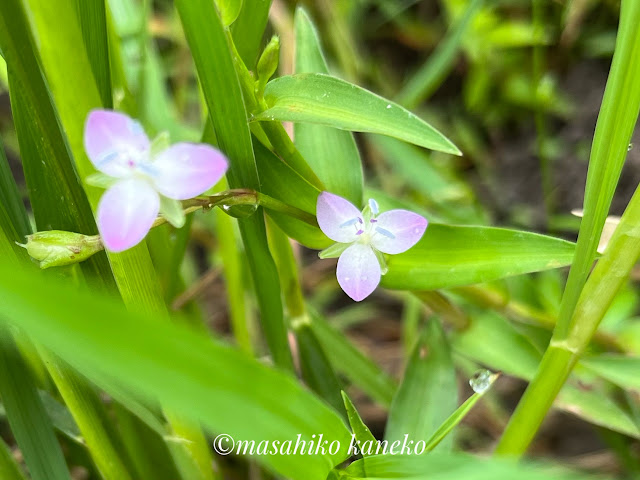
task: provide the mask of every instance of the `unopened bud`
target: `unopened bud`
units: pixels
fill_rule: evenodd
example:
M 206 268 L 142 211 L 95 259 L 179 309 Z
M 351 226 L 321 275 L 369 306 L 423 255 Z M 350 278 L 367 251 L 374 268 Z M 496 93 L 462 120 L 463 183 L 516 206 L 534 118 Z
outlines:
M 261 55 L 257 67 L 257 76 L 256 93 L 259 98 L 261 98 L 268 81 L 276 71 L 279 63 L 280 43 L 279 37 L 273 36 Z
M 67 265 L 84 261 L 104 248 L 99 235 L 89 236 L 71 232 L 53 230 L 38 232 L 26 237 L 26 245 L 18 244 L 24 247 L 32 258 L 39 261 L 40 267 L 44 269 L 50 267 Z

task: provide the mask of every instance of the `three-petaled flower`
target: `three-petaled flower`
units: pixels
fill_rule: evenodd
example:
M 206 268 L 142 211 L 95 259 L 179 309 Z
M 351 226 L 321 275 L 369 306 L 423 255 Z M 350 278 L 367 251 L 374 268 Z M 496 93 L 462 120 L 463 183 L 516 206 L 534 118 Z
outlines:
M 349 201 L 337 195 L 324 192 L 318 196 L 316 212 L 318 223 L 322 231 L 331 239 L 338 243 L 320 253 L 321 258 L 326 258 L 339 255 L 336 276 L 341 287 L 354 301 L 361 301 L 373 292 L 379 283 L 382 274 L 386 273 L 386 264 L 383 254 L 397 254 L 407 251 L 419 241 L 428 225 L 428 221 L 423 217 L 411 211 L 400 209 L 391 210 L 380 214 L 377 202 L 371 198 L 366 208 L 361 212 Z
M 86 179 L 88 183 L 107 188 L 98 205 L 97 221 L 104 245 L 110 251 L 118 252 L 133 247 L 145 237 L 160 212 L 169 222 L 178 227 L 184 225 L 184 212 L 179 201 L 195 197 L 209 189 L 222 178 L 229 166 L 226 157 L 213 147 L 203 144 L 179 143 L 169 146 L 160 141 L 151 142 L 138 122 L 121 113 L 105 110 L 94 110 L 89 115 L 85 126 L 84 139 L 85 148 L 89 158 L 99 172 Z

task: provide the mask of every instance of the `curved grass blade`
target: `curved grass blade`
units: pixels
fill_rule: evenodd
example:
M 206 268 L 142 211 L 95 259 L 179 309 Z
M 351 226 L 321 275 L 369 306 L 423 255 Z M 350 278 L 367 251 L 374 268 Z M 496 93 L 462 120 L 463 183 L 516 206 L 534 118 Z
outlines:
M 330 442 L 336 440 L 344 447 L 338 452 L 313 455 L 261 455 L 255 458 L 284 476 L 300 479 L 324 480 L 332 467 L 344 460 L 350 434 L 340 417 L 315 396 L 300 386 L 290 375 L 270 368 L 235 350 L 172 323 L 159 323 L 151 316 L 136 316 L 110 300 L 59 284 L 50 284 L 34 276 L 0 267 L 0 293 L 5 300 L 0 307 L 1 318 L 9 318 L 29 334 L 90 378 L 98 376 L 153 398 L 203 424 L 213 432 L 230 434 L 238 440 L 282 440 L 295 439 L 299 433 L 304 441 L 321 434 Z M 94 312 L 93 322 L 86 322 L 85 312 Z M 31 294 L 32 288 L 43 293 L 34 298 Z M 66 306 L 71 302 L 77 307 L 71 313 Z
M 389 136 L 430 149 L 456 155 L 462 154 L 452 142 L 430 125 L 400 105 L 338 78 L 319 73 L 304 73 L 277 78 L 268 83 L 265 92 L 265 99 L 269 108 L 254 117 L 257 121 L 287 121 L 312 123 L 345 130 L 375 133 Z
M 580 360 L 580 364 L 584 366 L 606 379 L 626 390 L 634 390 L 640 393 L 640 358 L 611 354 L 605 354 L 601 355 L 587 357 Z

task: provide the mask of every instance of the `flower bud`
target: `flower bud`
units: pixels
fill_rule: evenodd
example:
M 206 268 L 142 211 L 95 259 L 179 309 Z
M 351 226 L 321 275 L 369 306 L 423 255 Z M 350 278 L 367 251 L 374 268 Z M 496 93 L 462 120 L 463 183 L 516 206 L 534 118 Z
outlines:
M 39 261 L 40 267 L 44 269 L 49 267 L 69 265 L 83 261 L 104 248 L 98 235 L 93 236 L 89 236 L 71 232 L 53 230 L 34 233 L 26 237 L 27 241 L 25 245 L 19 245 L 24 247 L 32 258 Z
M 257 74 L 258 80 L 256 86 L 256 94 L 261 98 L 268 81 L 276 71 L 279 63 L 280 43 L 279 37 L 273 36 L 261 55 L 257 67 Z

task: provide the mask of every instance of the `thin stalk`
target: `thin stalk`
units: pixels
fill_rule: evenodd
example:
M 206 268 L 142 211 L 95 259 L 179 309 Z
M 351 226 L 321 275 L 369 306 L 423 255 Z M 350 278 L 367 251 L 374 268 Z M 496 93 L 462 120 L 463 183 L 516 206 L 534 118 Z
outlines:
M 560 390 L 583 352 L 590 342 L 609 307 L 620 290 L 626 283 L 633 267 L 640 256 L 640 187 L 635 193 L 624 214 L 603 256 L 598 262 L 584 288 L 571 321 L 569 333 L 565 338 L 555 333 L 533 380 L 527 389 L 511 419 L 496 449 L 496 454 L 507 455 L 518 455 L 524 452 L 531 441 Z
M 595 132 L 590 161 L 585 194 L 584 217 L 580 229 L 574 261 L 570 271 L 553 337 L 535 376 L 518 405 L 496 449 L 496 454 L 518 456 L 524 453 L 540 426 L 546 414 L 582 352 L 593 336 L 606 309 L 628 276 L 640 253 L 637 230 L 640 222 L 640 201 L 636 191 L 604 254 L 589 277 L 601 233 L 628 148 L 629 143 L 640 109 L 640 3 L 635 0 L 623 0 L 615 52 Z

